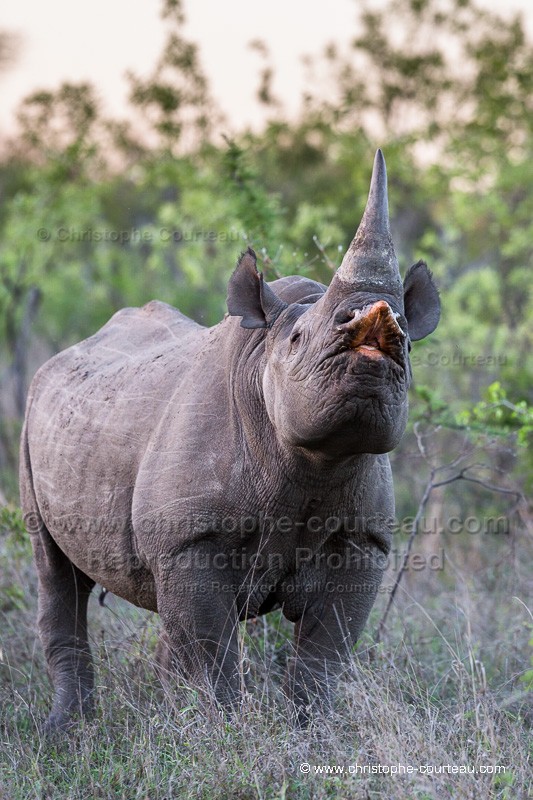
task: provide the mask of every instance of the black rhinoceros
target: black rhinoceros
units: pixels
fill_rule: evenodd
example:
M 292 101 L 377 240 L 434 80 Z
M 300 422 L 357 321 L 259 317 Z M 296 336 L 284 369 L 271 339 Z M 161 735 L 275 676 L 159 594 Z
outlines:
M 87 601 L 96 582 L 135 605 L 160 612 L 168 649 L 182 673 L 198 685 L 211 688 L 220 703 L 234 705 L 240 692 L 238 621 L 279 608 L 295 626 L 294 651 L 288 667 L 288 691 L 300 712 L 324 694 L 350 654 L 375 599 L 390 544 L 394 502 L 388 452 L 397 445 L 407 423 L 410 343 L 431 333 L 439 322 L 439 297 L 424 262 L 410 268 L 402 285 L 389 227 L 386 172 L 383 154 L 377 151 L 366 209 L 358 231 L 329 287 L 299 276 L 264 282 L 251 249 L 242 255 L 228 285 L 228 315 L 215 327 L 204 328 L 165 303 L 153 301 L 141 308 L 120 310 L 97 334 L 55 356 L 38 371 L 30 388 L 21 447 L 21 497 L 28 528 L 32 535 L 39 580 L 39 629 L 56 695 L 48 726 L 64 726 L 75 712 L 86 712 L 92 706 L 93 676 L 87 630 Z

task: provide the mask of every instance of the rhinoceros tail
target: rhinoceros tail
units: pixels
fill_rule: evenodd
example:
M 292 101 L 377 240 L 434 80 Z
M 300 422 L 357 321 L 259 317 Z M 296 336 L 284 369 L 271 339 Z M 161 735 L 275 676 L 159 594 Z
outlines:
M 27 404 L 26 415 L 21 435 L 20 448 L 19 485 L 21 506 L 25 525 L 27 532 L 31 535 L 36 535 L 43 531 L 45 526 L 39 508 L 34 487 L 33 474 L 27 434 L 28 419 L 31 405 L 30 397 Z

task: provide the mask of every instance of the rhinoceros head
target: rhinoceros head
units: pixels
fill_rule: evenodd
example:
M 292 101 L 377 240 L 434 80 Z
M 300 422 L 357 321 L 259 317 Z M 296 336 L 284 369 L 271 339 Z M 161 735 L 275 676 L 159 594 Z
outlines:
M 266 409 L 280 439 L 288 444 L 321 452 L 330 457 L 387 452 L 395 447 L 404 431 L 407 417 L 407 392 L 411 379 L 409 358 L 410 342 L 428 336 L 438 324 L 440 309 L 438 294 L 426 265 L 422 261 L 411 267 L 402 284 L 389 226 L 386 167 L 382 152 L 377 150 L 367 205 L 357 232 L 327 290 L 311 281 L 304 281 L 308 291 L 299 291 L 298 302 L 293 302 L 296 286 L 283 279 L 268 286 L 257 271 L 255 253 L 250 249 L 242 256 L 229 284 L 228 307 L 230 315 L 241 316 L 241 327 L 248 329 L 263 329 L 265 344 L 263 391 Z

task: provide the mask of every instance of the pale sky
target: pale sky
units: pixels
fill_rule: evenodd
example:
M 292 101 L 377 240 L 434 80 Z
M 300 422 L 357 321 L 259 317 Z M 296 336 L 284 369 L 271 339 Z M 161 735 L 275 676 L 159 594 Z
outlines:
M 0 135 L 14 133 L 13 113 L 20 99 L 37 88 L 55 89 L 61 81 L 90 81 L 97 87 L 107 112 L 115 117 L 125 115 L 127 84 L 123 76 L 128 68 L 143 76 L 150 72 L 161 50 L 164 39 L 164 26 L 159 16 L 160 0 L 91 0 L 91 4 L 62 0 L 4 0 L 0 16 L 0 30 L 20 34 L 22 41 L 18 59 L 9 70 L 0 75 Z M 259 124 L 262 112 L 255 99 L 261 60 L 248 46 L 251 40 L 260 38 L 269 45 L 276 74 L 275 89 L 289 110 L 297 108 L 304 75 L 301 58 L 304 54 L 318 54 L 328 41 L 344 44 L 354 35 L 357 0 L 330 0 L 314 3 L 304 0 L 184 0 L 183 6 L 187 19 L 186 36 L 199 44 L 202 63 L 209 79 L 212 93 L 235 128 Z M 530 0 L 479 0 L 481 5 L 506 11 L 523 10 L 531 33 L 533 26 L 533 8 Z

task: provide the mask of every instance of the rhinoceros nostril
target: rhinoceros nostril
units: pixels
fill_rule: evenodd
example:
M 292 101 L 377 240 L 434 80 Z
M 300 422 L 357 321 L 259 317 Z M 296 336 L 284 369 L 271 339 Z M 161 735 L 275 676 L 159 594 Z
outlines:
M 334 319 L 334 323 L 340 331 L 341 326 L 345 325 L 351 321 L 355 316 L 358 312 L 354 309 L 348 309 L 340 309 L 335 315 Z

